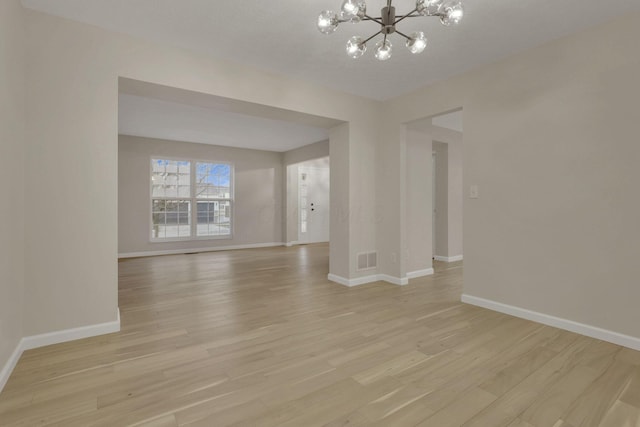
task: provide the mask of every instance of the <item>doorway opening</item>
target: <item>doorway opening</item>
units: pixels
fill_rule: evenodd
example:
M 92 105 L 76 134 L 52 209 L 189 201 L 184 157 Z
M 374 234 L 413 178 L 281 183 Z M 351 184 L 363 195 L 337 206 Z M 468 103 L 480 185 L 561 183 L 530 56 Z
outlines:
M 329 212 L 330 190 L 329 185 L 330 171 L 327 157 L 318 161 L 300 165 L 298 169 L 299 209 L 298 227 L 299 235 L 299 242 L 304 244 L 309 243 L 329 242 Z M 321 164 L 326 164 L 326 167 L 317 167 Z
M 298 240 L 299 225 L 296 184 L 294 216 L 285 210 L 289 199 L 289 170 L 295 167 L 297 183 L 299 167 L 304 167 L 310 183 L 320 183 L 305 189 L 312 197 L 313 206 L 305 212 L 306 232 L 301 233 L 305 243 L 329 242 L 329 160 L 330 130 L 345 123 L 334 119 L 129 79 L 119 78 L 118 119 L 119 135 L 118 158 L 118 258 L 129 258 L 147 256 L 187 254 L 278 246 Z
M 407 158 L 407 244 L 409 255 L 407 269 L 408 277 L 419 277 L 413 272 L 426 272 L 432 269 L 445 268 L 445 264 L 463 260 L 462 224 L 463 192 L 463 167 L 462 163 L 463 145 L 463 111 L 459 109 L 434 116 L 427 117 L 407 124 L 406 154 Z
M 319 243 L 330 242 L 330 160 L 327 155 L 319 158 L 311 159 L 296 163 L 287 166 L 287 245 Z

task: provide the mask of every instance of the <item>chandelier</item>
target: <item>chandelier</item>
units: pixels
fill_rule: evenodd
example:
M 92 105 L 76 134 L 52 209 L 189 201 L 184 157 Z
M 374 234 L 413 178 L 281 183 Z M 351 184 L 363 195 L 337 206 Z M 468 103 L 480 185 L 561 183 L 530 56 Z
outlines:
M 341 9 L 340 13 L 326 10 L 319 15 L 317 22 L 317 26 L 320 32 L 327 35 L 333 33 L 341 22 L 358 23 L 362 21 L 372 21 L 378 23 L 381 27 L 380 31 L 365 39 L 359 36 L 354 36 L 349 39 L 346 46 L 347 55 L 355 59 L 363 56 L 367 49 L 367 43 L 380 34 L 384 37 L 375 44 L 375 57 L 379 60 L 384 61 L 390 59 L 392 52 L 392 45 L 388 38 L 391 34 L 396 33 L 406 39 L 406 46 L 411 53 L 418 54 L 425 50 L 427 43 L 427 39 L 423 31 L 417 31 L 407 35 L 401 32 L 396 28 L 397 24 L 405 19 L 423 16 L 430 16 L 439 17 L 442 24 L 446 26 L 458 24 L 464 16 L 464 10 L 460 0 L 417 0 L 415 9 L 404 15 L 396 15 L 392 0 L 387 0 L 386 6 L 382 8 L 380 17 L 372 17 L 366 14 L 366 0 L 344 0 Z

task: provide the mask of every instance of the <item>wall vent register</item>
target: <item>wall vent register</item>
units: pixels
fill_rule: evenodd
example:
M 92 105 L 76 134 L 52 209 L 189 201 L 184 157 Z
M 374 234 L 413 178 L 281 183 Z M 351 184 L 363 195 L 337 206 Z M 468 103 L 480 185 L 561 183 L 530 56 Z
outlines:
M 363 253 L 359 253 L 357 256 L 357 270 L 365 270 L 372 269 L 377 267 L 377 252 L 373 252 Z

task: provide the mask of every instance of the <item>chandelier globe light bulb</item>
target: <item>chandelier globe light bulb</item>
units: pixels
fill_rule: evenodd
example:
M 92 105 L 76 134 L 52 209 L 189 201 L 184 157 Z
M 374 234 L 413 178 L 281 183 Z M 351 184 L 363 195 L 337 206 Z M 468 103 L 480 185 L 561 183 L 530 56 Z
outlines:
M 464 16 L 464 9 L 461 1 L 456 0 L 454 1 L 450 1 L 443 4 L 442 8 L 441 23 L 446 26 L 456 25 L 460 23 L 460 22 Z
M 356 36 L 350 38 L 346 45 L 346 49 L 347 55 L 354 59 L 360 58 L 365 53 L 367 48 L 365 43 L 363 43 L 362 37 Z
M 317 27 L 320 32 L 327 35 L 333 33 L 337 29 L 339 22 L 338 16 L 336 12 L 324 10 L 318 17 L 317 22 Z
M 433 16 L 438 14 L 445 0 L 417 0 L 416 4 L 416 8 L 419 14 L 423 16 Z
M 376 50 L 375 55 L 376 59 L 381 61 L 385 61 L 391 58 L 392 54 L 392 43 L 388 40 L 380 40 L 376 45 Z
M 424 33 L 420 31 L 411 34 L 409 39 L 407 39 L 406 45 L 409 51 L 413 54 L 418 54 L 423 52 L 427 46 L 427 39 Z
M 342 4 L 341 9 L 344 18 L 358 17 L 361 18 L 365 16 L 366 10 L 366 2 L 362 0 L 344 0 Z

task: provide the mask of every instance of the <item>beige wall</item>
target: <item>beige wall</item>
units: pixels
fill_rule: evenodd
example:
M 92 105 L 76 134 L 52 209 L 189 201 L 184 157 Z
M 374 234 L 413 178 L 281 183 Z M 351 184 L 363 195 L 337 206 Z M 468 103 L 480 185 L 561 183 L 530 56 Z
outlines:
M 434 244 L 434 256 L 449 257 L 449 227 L 448 222 L 449 211 L 448 206 L 449 202 L 448 167 L 448 144 L 440 142 L 433 141 L 433 151 L 435 155 L 435 205 L 433 209 L 435 217 L 434 223 L 436 228 L 433 231 L 435 241 Z
M 636 45 L 640 35 L 640 16 L 634 14 L 582 33 L 573 35 L 394 100 L 389 104 L 390 135 L 404 123 L 464 106 L 464 171 L 465 191 L 472 184 L 479 185 L 479 199 L 464 199 L 464 219 L 465 293 L 472 295 L 640 338 L 640 310 L 636 309 L 640 296 L 638 257 L 640 250 L 640 203 L 635 196 L 640 179 L 638 134 L 640 87 L 640 60 Z M 403 213 L 385 211 L 380 227 L 402 236 L 404 232 L 396 224 Z M 402 166 L 397 158 L 389 156 L 382 165 L 391 171 Z M 401 188 L 397 178 L 380 191 L 394 192 Z M 401 139 L 395 138 L 385 143 L 398 148 Z M 390 240 L 389 253 L 401 245 Z
M 31 172 L 26 183 L 28 192 L 38 192 L 40 198 L 27 200 L 26 220 L 32 224 L 26 232 L 26 260 L 33 267 L 27 270 L 26 299 L 30 315 L 26 322 L 26 334 L 34 334 L 111 321 L 116 318 L 117 298 L 117 136 L 118 76 L 219 96 L 286 109 L 348 122 L 346 138 L 341 138 L 342 150 L 350 152 L 337 175 L 353 179 L 356 184 L 375 182 L 375 172 L 367 162 L 374 157 L 376 129 L 371 129 L 371 123 L 377 123 L 378 103 L 232 63 L 213 59 L 189 51 L 146 42 L 139 39 L 35 12 L 27 11 L 27 42 L 29 54 L 27 72 L 28 151 L 27 163 Z M 340 220 L 342 233 L 335 235 L 333 265 L 345 264 L 340 275 L 355 275 L 355 253 L 361 247 L 375 247 L 375 214 L 375 192 L 373 188 L 350 194 L 343 184 L 332 192 L 332 208 L 349 213 Z M 56 192 L 39 192 L 43 183 L 56 182 Z M 41 205 L 47 206 L 48 222 L 37 221 Z
M 430 124 L 432 118 L 426 118 L 408 124 L 405 144 L 407 152 L 405 166 L 407 171 L 406 194 L 406 246 L 409 250 L 409 263 L 406 267 L 406 273 L 417 271 L 415 259 L 426 256 L 457 257 L 462 255 L 462 225 L 463 194 L 462 133 Z M 420 143 L 431 148 L 432 152 L 438 152 L 436 172 L 438 176 L 435 183 L 438 187 L 436 197 L 437 210 L 434 230 L 416 235 L 415 231 L 427 224 L 432 227 L 433 208 L 420 205 L 416 198 L 430 197 L 429 207 L 432 205 L 432 159 L 425 157 L 424 153 L 418 155 L 419 160 L 415 159 L 416 154 L 409 151 L 410 145 Z M 428 179 L 423 177 L 423 181 L 419 186 L 407 181 L 415 169 L 420 169 L 422 174 L 430 173 Z M 432 255 L 433 249 L 431 242 L 432 234 L 436 240 L 436 253 Z
M 406 276 L 407 269 L 403 264 L 403 257 L 399 256 L 402 252 L 401 248 L 406 244 L 406 227 L 402 226 L 406 217 L 406 194 L 402 194 L 406 186 L 406 135 L 407 129 L 398 122 L 381 128 L 378 143 L 376 161 L 372 169 L 376 169 L 376 186 L 378 193 L 385 197 L 379 197 L 376 206 L 376 228 L 378 260 L 378 269 L 379 273 L 401 278 Z M 382 112 L 387 116 L 391 113 L 388 102 Z
M 334 182 L 333 175 L 336 171 L 334 151 L 335 145 L 331 144 L 331 190 L 332 196 L 331 205 L 332 213 L 336 211 L 333 199 L 334 193 L 344 192 L 346 187 L 349 186 L 349 208 L 342 214 L 343 218 L 339 221 L 346 221 L 349 227 L 348 239 L 350 243 L 349 258 L 349 274 L 344 277 L 354 278 L 371 275 L 370 271 L 357 271 L 356 257 L 358 253 L 375 251 L 377 246 L 377 237 L 375 231 L 377 220 L 376 204 L 380 202 L 378 188 L 376 187 L 379 174 L 375 167 L 377 155 L 376 144 L 379 138 L 379 128 L 381 124 L 378 108 L 370 110 L 366 121 L 362 123 L 349 122 L 348 143 L 342 142 L 348 150 L 348 180 L 339 179 Z M 337 248 L 341 245 L 340 240 L 334 240 L 331 236 L 332 248 Z
M 441 203 L 446 213 L 446 224 L 442 225 L 446 228 L 441 240 L 446 240 L 446 250 L 437 252 L 436 255 L 447 257 L 458 257 L 463 255 L 463 195 L 464 191 L 463 180 L 463 134 L 457 131 L 436 126 L 432 126 L 429 132 L 434 142 L 435 141 L 446 144 L 446 155 L 447 159 L 446 172 L 446 178 L 447 188 L 445 206 Z
M 418 132 L 407 130 L 406 143 L 406 216 L 405 225 L 407 233 L 403 255 L 406 259 L 406 273 L 416 272 L 432 268 L 432 212 L 433 208 L 432 199 L 432 142 L 428 135 Z
M 24 188 L 23 177 L 28 175 L 31 171 L 24 168 L 24 126 L 25 122 L 24 99 L 24 44 L 23 11 L 18 0 L 5 0 L 0 3 L 0 158 L 2 162 L 0 169 L 0 182 L 5 183 L 2 187 L 2 202 L 0 210 L 0 284 L 0 372 L 5 365 L 23 335 L 24 236 Z
M 289 165 L 322 158 L 328 157 L 330 153 L 330 144 L 328 140 L 304 146 L 297 149 L 291 150 L 284 153 L 284 161 L 285 165 Z
M 209 248 L 256 244 L 282 243 L 283 153 L 152 139 L 121 135 L 119 141 L 118 170 L 118 250 L 120 254 L 146 252 Z M 150 160 L 152 156 L 230 162 L 234 168 L 234 180 L 233 238 L 174 242 L 150 242 L 150 207 Z
M 330 129 L 330 156 L 331 162 L 330 187 L 331 191 L 330 198 L 330 271 L 337 276 L 348 278 L 350 273 L 351 259 L 343 255 L 353 253 L 352 243 L 349 238 L 350 224 L 349 198 L 351 182 L 349 178 L 349 164 L 353 162 L 349 155 L 349 141 L 350 135 L 349 122 Z M 336 250 L 339 246 L 342 250 Z

